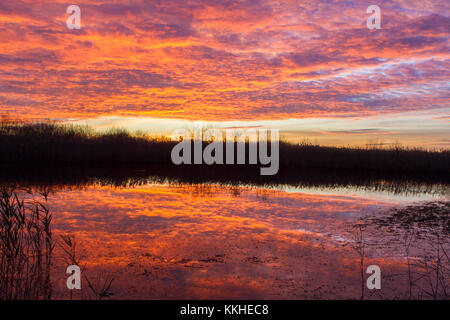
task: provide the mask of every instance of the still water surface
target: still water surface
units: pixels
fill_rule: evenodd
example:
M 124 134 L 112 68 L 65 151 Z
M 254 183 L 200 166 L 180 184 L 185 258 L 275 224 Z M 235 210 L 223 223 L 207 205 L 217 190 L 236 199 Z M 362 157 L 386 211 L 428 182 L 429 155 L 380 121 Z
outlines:
M 238 299 L 245 298 L 260 299 L 359 298 L 361 294 L 360 258 L 354 248 L 356 232 L 352 226 L 364 217 L 384 214 L 391 208 L 449 199 L 447 186 L 389 186 L 341 187 L 246 186 L 242 185 L 154 183 L 150 181 L 141 186 L 113 187 L 98 183 L 82 186 L 53 187 L 47 201 L 53 215 L 53 231 L 55 235 L 70 234 L 76 238 L 78 255 L 90 276 L 100 282 L 108 277 L 115 278 L 111 287 L 112 298 L 163 299 Z M 406 287 L 405 279 L 393 276 L 405 272 L 405 256 L 382 245 L 373 250 L 367 249 L 364 265 L 379 264 L 383 273 L 383 290 L 365 292 L 365 298 L 401 298 Z M 63 254 L 58 251 L 53 278 L 57 297 L 65 298 L 69 296 L 65 284 L 65 266 Z M 371 239 L 390 241 L 392 234 L 377 231 L 363 235 L 369 243 Z M 32 196 L 42 201 L 36 189 Z M 75 298 L 85 294 L 74 293 Z

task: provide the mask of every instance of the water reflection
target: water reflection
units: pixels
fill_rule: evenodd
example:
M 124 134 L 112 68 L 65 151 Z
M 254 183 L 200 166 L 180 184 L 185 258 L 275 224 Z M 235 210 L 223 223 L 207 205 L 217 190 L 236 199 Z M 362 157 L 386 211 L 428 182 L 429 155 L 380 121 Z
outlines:
M 269 184 L 263 181 L 216 181 L 207 177 L 185 181 L 167 175 L 148 175 L 147 171 L 111 175 L 71 173 L 57 171 L 49 174 L 2 176 L 2 184 L 24 191 L 22 196 L 37 200 L 44 198 L 53 215 L 53 230 L 55 235 L 71 235 L 76 239 L 80 259 L 90 272 L 101 277 L 115 277 L 111 288 L 115 298 L 161 299 L 272 298 L 276 299 L 359 298 L 361 285 L 359 258 L 354 249 L 354 225 L 371 217 L 381 217 L 394 207 L 400 208 L 429 201 L 448 201 L 449 185 L 441 181 L 399 180 L 375 177 L 360 179 L 355 176 L 319 174 L 306 175 L 301 179 L 282 179 Z M 391 275 L 405 273 L 409 266 L 400 245 L 404 232 L 372 227 L 364 229 L 368 250 L 364 265 L 379 264 L 386 279 L 382 291 L 364 293 L 366 298 L 389 298 L 408 297 L 409 278 L 398 279 Z M 66 259 L 57 245 L 53 278 L 56 296 L 63 299 L 69 296 L 65 284 Z M 82 292 L 77 298 L 87 298 Z M 424 241 L 418 240 L 419 244 L 426 246 Z
M 112 186 L 102 180 L 92 184 L 52 187 L 47 203 L 54 216 L 53 225 L 55 234 L 71 234 L 76 237 L 81 256 L 91 272 L 112 274 L 115 278 L 112 288 L 116 298 L 187 298 L 196 299 L 235 298 L 301 298 L 359 298 L 361 285 L 358 257 L 352 247 L 352 226 L 365 217 L 380 215 L 395 206 L 431 199 L 447 199 L 445 189 L 431 188 L 432 192 L 426 193 L 423 188 L 414 195 L 373 191 L 370 187 L 365 189 L 355 188 L 306 188 L 279 186 L 260 187 L 213 184 L 187 184 L 172 182 L 144 184 L 132 183 L 125 186 Z M 379 250 L 366 258 L 366 263 L 380 264 L 385 275 L 402 273 L 407 267 L 400 251 L 393 255 L 391 250 Z M 399 291 L 407 291 L 407 284 L 404 278 L 385 288 L 382 293 L 366 293 L 368 299 L 392 297 Z M 55 269 L 56 289 L 60 297 L 66 297 L 64 264 Z M 376 231 L 369 235 L 378 241 L 392 239 L 392 233 Z M 37 192 L 41 187 L 33 186 L 34 197 L 39 197 Z
M 407 176 L 402 175 L 398 176 L 391 174 L 387 176 L 374 172 L 347 172 L 332 170 L 297 170 L 293 176 L 290 172 L 281 171 L 278 175 L 269 177 L 249 174 L 255 168 L 249 167 L 229 168 L 224 172 L 219 172 L 213 168 L 199 168 L 193 167 L 188 170 L 184 168 L 159 166 L 155 168 L 149 166 L 145 168 L 135 167 L 121 167 L 117 168 L 103 167 L 99 168 L 81 167 L 62 167 L 33 169 L 33 167 L 22 168 L 1 167 L 0 184 L 41 187 L 51 186 L 55 188 L 66 187 L 81 187 L 92 184 L 116 187 L 134 187 L 152 184 L 205 185 L 238 186 L 275 189 L 288 191 L 292 189 L 322 190 L 339 189 L 373 192 L 385 192 L 391 194 L 412 195 L 423 194 L 446 195 L 450 194 L 450 182 L 448 176 L 423 176 L 411 174 Z

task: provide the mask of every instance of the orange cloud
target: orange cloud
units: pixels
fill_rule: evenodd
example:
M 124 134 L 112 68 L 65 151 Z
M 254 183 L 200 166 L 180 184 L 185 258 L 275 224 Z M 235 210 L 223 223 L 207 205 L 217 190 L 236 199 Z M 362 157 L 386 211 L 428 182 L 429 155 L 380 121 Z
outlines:
M 448 37 L 449 31 L 448 4 L 444 1 L 421 1 L 418 7 L 404 1 L 381 1 L 382 29 L 374 31 L 366 28 L 368 2 L 351 2 L 319 1 L 310 3 L 262 1 L 110 1 L 100 1 L 78 1 L 82 11 L 82 30 L 68 30 L 65 25 L 67 4 L 63 2 L 31 1 L 17 1 L 0 4 L 2 44 L 0 48 L 0 107 L 2 113 L 61 119 L 90 118 L 101 116 L 142 116 L 177 119 L 206 120 L 265 120 L 335 116 L 340 117 L 374 115 L 417 110 L 431 110 L 448 106 L 448 86 L 449 70 Z

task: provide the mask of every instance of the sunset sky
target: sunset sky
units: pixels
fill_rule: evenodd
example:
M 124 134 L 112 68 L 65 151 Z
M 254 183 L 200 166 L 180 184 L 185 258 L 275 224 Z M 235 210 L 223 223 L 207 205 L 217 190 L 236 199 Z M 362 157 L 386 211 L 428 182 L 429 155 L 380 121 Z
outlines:
M 449 0 L 343 1 L 197 0 L 121 1 L 93 0 L 61 1 L 30 1 L 10 0 L 0 2 L 0 113 L 18 117 L 65 120 L 87 123 L 97 128 L 114 126 L 132 129 L 142 129 L 157 133 L 170 133 L 174 128 L 187 125 L 191 121 L 206 121 L 217 127 L 242 126 L 264 126 L 280 129 L 285 137 L 293 141 L 306 139 L 323 144 L 337 145 L 399 142 L 405 145 L 450 148 L 450 52 L 449 48 L 450 4 Z M 370 30 L 366 28 L 367 6 L 375 4 L 381 8 L 381 30 Z M 71 3 L 81 7 L 81 30 L 68 30 L 66 9 Z

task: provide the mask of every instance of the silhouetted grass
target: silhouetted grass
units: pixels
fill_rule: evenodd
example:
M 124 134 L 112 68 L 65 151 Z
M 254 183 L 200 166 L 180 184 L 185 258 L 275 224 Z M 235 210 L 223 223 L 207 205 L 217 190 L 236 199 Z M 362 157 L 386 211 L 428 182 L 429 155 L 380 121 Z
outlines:
M 339 170 L 366 171 L 393 173 L 417 173 L 450 174 L 450 150 L 436 151 L 428 151 L 418 148 L 409 148 L 397 146 L 385 148 L 340 147 L 328 147 L 309 144 L 295 145 L 286 143 L 282 143 L 280 150 L 280 162 L 285 167 L 317 168 Z
M 0 149 L 4 151 L 0 156 L 0 163 L 8 163 L 34 165 L 74 164 L 86 164 L 90 165 L 134 163 L 167 163 L 170 159 L 170 151 L 174 143 L 143 135 L 139 136 L 131 134 L 122 130 L 114 130 L 101 134 L 96 134 L 88 127 L 72 125 L 63 125 L 47 123 L 39 123 L 35 124 L 4 124 L 0 126 Z
M 427 299 L 436 299 L 448 300 L 450 296 L 450 218 L 450 201 L 442 201 L 422 202 L 404 206 L 391 208 L 383 213 L 365 216 L 362 222 L 369 237 L 365 244 L 366 248 L 376 249 L 377 247 L 382 249 L 391 248 L 391 255 L 403 256 L 406 260 L 407 267 L 406 274 L 399 273 L 391 276 L 399 283 L 402 278 L 407 279 L 408 287 L 407 298 L 416 300 Z
M 51 299 L 52 289 L 50 278 L 50 270 L 53 247 L 52 234 L 50 227 L 52 216 L 46 206 L 40 203 L 25 203 L 13 189 L 1 188 L 0 193 L 0 300 L 47 299 Z
M 232 174 L 237 170 L 243 175 L 258 176 L 261 165 L 182 165 L 177 167 L 171 163 L 170 155 L 173 146 L 177 143 L 161 137 L 153 137 L 143 134 L 134 134 L 121 130 L 114 130 L 104 133 L 97 133 L 88 127 L 72 125 L 64 125 L 53 123 L 37 123 L 33 124 L 15 123 L 1 123 L 0 128 L 0 165 L 19 167 L 51 167 L 60 166 L 83 167 L 122 166 L 139 165 L 145 168 L 155 166 L 174 168 L 181 174 L 200 168 L 210 171 L 212 175 Z M 421 176 L 438 177 L 446 182 L 450 180 L 450 151 L 430 151 L 414 148 L 391 147 L 387 149 L 374 148 L 327 147 L 303 143 L 305 144 L 296 145 L 280 141 L 280 170 L 278 175 L 298 175 L 306 170 L 344 172 L 363 173 L 390 176 L 388 175 Z M 248 142 L 245 149 L 248 157 Z M 256 170 L 248 170 L 249 166 Z

